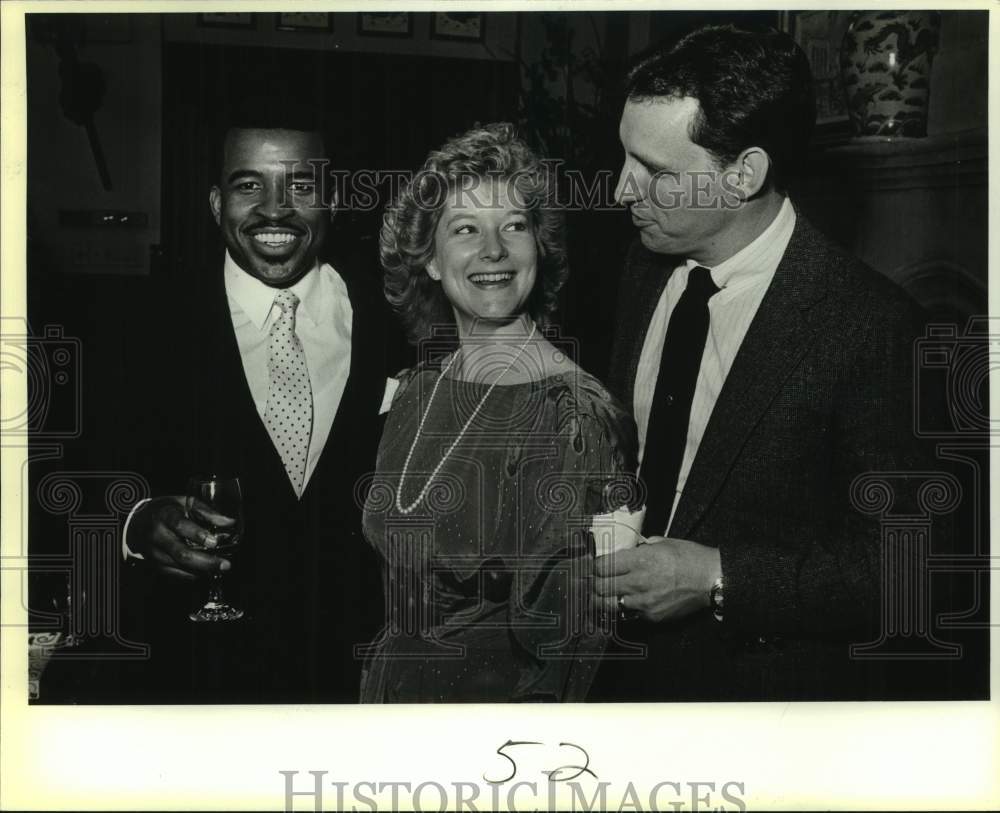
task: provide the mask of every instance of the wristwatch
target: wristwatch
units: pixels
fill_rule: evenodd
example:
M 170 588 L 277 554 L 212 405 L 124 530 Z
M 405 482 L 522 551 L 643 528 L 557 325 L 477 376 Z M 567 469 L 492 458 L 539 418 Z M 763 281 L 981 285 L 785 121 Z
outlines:
M 715 580 L 710 590 L 709 599 L 714 618 L 720 622 L 723 620 L 724 600 L 724 585 L 723 578 L 720 577 Z

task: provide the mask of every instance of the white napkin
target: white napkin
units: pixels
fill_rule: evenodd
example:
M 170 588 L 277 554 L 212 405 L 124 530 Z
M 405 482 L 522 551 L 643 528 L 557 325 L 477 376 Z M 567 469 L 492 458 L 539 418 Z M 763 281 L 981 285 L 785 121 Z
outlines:
M 634 512 L 629 510 L 626 505 L 611 513 L 595 515 L 590 529 L 595 541 L 595 556 L 603 556 L 615 551 L 630 549 L 646 542 L 640 531 L 645 513 L 645 506 Z

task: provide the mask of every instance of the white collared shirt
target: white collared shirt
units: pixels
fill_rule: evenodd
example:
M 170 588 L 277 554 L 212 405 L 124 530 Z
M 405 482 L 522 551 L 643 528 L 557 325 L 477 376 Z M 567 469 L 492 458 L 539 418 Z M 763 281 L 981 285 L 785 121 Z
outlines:
M 710 324 L 693 397 L 686 444 L 667 528 L 669 528 L 708 422 L 733 362 L 788 244 L 795 226 L 796 214 L 787 196 L 774 220 L 758 237 L 738 252 L 710 270 L 712 279 L 719 290 L 708 302 Z M 668 324 L 673 310 L 686 287 L 690 270 L 701 264 L 689 259 L 673 271 L 661 295 L 646 334 L 639 360 L 633 392 L 634 412 L 639 434 L 639 460 L 643 459 L 649 418 Z
M 341 401 L 350 371 L 353 312 L 345 282 L 330 264 L 318 264 L 290 288 L 301 299 L 296 311 L 295 331 L 303 345 L 313 396 L 313 425 L 303 486 L 309 481 L 326 443 Z M 259 415 L 264 419 L 269 386 L 267 363 L 269 330 L 280 310 L 274 307 L 275 290 L 243 271 L 226 251 L 224 281 L 230 313 L 246 379 Z M 127 546 L 128 529 L 136 511 L 148 502 L 147 497 L 135 504 L 126 519 L 122 532 L 122 557 L 143 559 Z M 387 412 L 398 384 L 396 379 L 388 377 L 379 414 Z
M 295 317 L 295 332 L 303 345 L 313 398 L 313 424 L 303 486 L 308 483 L 326 443 L 350 372 L 353 311 L 345 282 L 330 264 L 318 264 L 289 288 L 300 300 Z M 241 269 L 227 252 L 224 270 L 225 287 L 231 316 L 246 378 L 257 410 L 263 420 L 266 408 L 269 386 L 268 363 L 269 330 L 281 312 L 274 304 L 276 290 Z

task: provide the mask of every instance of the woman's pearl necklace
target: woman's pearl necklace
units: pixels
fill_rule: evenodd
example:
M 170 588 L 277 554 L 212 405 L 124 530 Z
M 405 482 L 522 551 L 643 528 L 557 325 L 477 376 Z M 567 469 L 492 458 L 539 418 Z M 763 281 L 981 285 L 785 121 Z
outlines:
M 429 400 L 404 463 L 396 493 L 395 504 L 398 511 L 404 515 L 408 515 L 422 502 L 435 478 L 445 463 L 462 439 L 471 424 L 495 387 L 519 358 L 537 330 L 534 323 L 528 336 L 508 365 L 491 385 L 433 471 L 416 498 L 409 506 L 403 507 L 401 500 L 402 488 L 412 456 L 440 383 L 458 356 L 458 352 L 454 353 L 435 383 Z

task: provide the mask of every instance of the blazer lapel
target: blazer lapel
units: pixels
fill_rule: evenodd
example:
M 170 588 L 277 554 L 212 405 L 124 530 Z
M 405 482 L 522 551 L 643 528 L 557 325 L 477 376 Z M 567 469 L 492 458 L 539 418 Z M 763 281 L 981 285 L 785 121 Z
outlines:
M 377 315 L 368 294 L 359 283 L 357 272 L 338 270 L 347 287 L 352 310 L 351 345 L 349 374 L 325 444 L 312 477 L 303 493 L 303 499 L 330 457 L 343 454 L 359 442 L 363 447 L 366 436 L 372 430 L 367 423 L 377 423 L 376 418 L 385 386 L 384 337 L 377 320 Z
M 214 363 L 204 371 L 206 383 L 205 391 L 212 394 L 206 407 L 215 418 L 207 424 L 212 425 L 215 437 L 206 441 L 217 449 L 218 465 L 226 469 L 239 465 L 243 471 L 255 470 L 268 473 L 271 484 L 281 482 L 289 495 L 295 494 L 285 471 L 284 465 L 253 399 L 232 321 L 223 275 L 218 273 L 214 294 L 210 299 L 213 309 L 212 317 L 207 321 L 213 338 L 205 343 L 214 350 Z
M 668 532 L 673 537 L 687 538 L 712 503 L 746 441 L 787 377 L 804 355 L 817 334 L 820 319 L 809 319 L 808 310 L 826 294 L 825 263 L 817 261 L 814 249 L 816 242 L 813 229 L 800 215 L 795 230 L 758 311 L 750 326 L 713 410 L 687 480 L 676 514 Z

